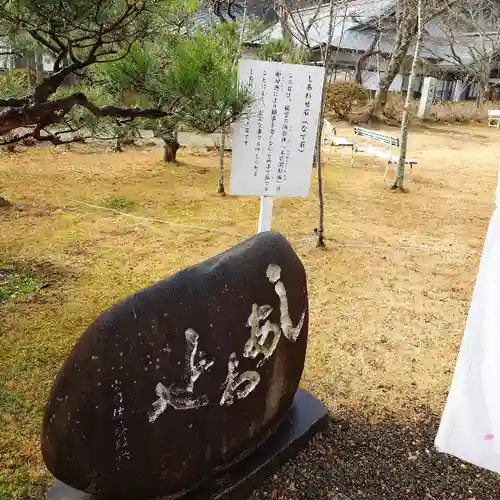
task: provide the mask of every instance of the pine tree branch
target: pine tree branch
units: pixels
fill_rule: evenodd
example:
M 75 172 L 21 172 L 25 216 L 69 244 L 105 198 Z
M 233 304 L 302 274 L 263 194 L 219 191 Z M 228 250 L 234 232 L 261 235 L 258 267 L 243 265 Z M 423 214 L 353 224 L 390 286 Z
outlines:
M 36 88 L 34 94 L 34 99 L 35 103 L 41 103 L 46 101 L 62 84 L 67 76 L 90 65 L 94 61 L 87 61 L 84 63 L 80 62 L 71 64 L 64 67 L 43 80 Z
M 53 134 L 41 126 L 37 126 L 33 131 L 32 136 L 39 142 L 50 142 L 56 146 L 78 142 L 83 142 L 85 138 L 81 137 L 73 137 L 68 140 L 62 140 L 57 136 L 65 132 L 61 131 Z M 43 131 L 47 135 L 41 135 Z
M 77 105 L 84 107 L 96 116 L 101 117 L 127 118 L 134 119 L 139 117 L 152 118 L 159 118 L 171 116 L 172 113 L 153 108 L 124 108 L 111 105 L 100 107 L 91 102 L 83 93 L 75 93 L 70 96 L 51 101 L 44 102 L 19 106 L 8 106 L 0 111 L 0 135 L 4 135 L 17 128 L 31 126 L 39 127 L 42 129 L 50 125 L 58 123 Z

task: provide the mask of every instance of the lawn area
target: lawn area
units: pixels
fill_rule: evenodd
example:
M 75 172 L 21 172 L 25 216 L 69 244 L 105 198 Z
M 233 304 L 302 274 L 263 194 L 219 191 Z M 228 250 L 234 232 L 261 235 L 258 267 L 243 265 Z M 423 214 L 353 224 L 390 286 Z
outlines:
M 332 152 L 325 166 L 325 190 L 327 251 L 316 249 L 313 231 L 317 224 L 316 182 L 307 199 L 285 199 L 277 201 L 273 229 L 285 234 L 306 266 L 310 297 L 310 338 L 302 385 L 327 403 L 332 419 L 329 430 L 255 493 L 253 498 L 330 499 L 339 491 L 353 499 L 500 498 L 500 484 L 496 476 L 433 452 L 432 442 L 451 380 L 493 202 L 500 154 L 500 131 L 483 126 L 422 126 L 411 133 L 409 153 L 420 160 L 406 194 L 391 192 L 382 180 L 385 165 L 374 158 L 360 154 L 351 168 L 348 155 Z M 216 195 L 218 154 L 181 150 L 178 165 L 165 165 L 160 148 L 131 149 L 119 154 L 88 146 L 75 146 L 70 150 L 39 147 L 0 157 L 0 194 L 16 204 L 0 211 L 0 286 L 10 290 L 0 295 L 0 499 L 20 498 L 39 499 L 50 480 L 39 451 L 41 416 L 53 378 L 79 335 L 98 314 L 117 300 L 176 271 L 221 252 L 253 234 L 257 224 L 259 199 Z M 350 128 L 340 126 L 336 133 L 350 137 Z

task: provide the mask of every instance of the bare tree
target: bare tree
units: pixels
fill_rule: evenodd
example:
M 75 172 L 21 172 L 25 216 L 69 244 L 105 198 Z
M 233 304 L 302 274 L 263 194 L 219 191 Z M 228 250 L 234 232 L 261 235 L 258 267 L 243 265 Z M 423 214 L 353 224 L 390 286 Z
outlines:
M 334 13 L 336 5 L 334 0 L 330 0 L 329 11 L 329 22 L 327 43 L 323 55 L 324 75 L 320 113 L 316 139 L 315 158 L 315 162 L 317 174 L 319 206 L 319 219 L 317 231 L 317 248 L 325 248 L 324 233 L 324 201 L 323 178 L 323 173 L 321 161 L 321 153 L 322 141 L 323 123 L 328 86 L 329 72 L 331 67 L 333 50 L 332 52 L 331 47 L 334 29 Z
M 381 76 L 371 108 L 368 114 L 371 117 L 377 117 L 383 119 L 382 115 L 383 109 L 387 101 L 387 93 L 394 79 L 399 72 L 410 47 L 414 42 L 418 29 L 418 0 L 399 0 L 395 12 L 396 33 L 392 50 L 386 71 Z M 422 9 L 426 12 L 422 20 L 423 25 L 445 12 L 458 0 L 422 0 Z
M 375 30 L 375 34 L 371 44 L 358 61 L 356 75 L 358 83 L 362 72 L 363 65 L 371 55 L 377 54 L 376 48 L 383 33 L 394 33 L 394 38 L 393 48 L 388 58 L 387 68 L 380 76 L 375 96 L 370 109 L 366 114 L 367 118 L 377 117 L 383 120 L 383 112 L 387 99 L 387 93 L 394 79 L 399 72 L 415 39 L 418 30 L 417 9 L 418 0 L 397 0 L 391 9 L 385 9 L 383 15 L 384 19 L 370 20 L 364 26 Z M 285 0 L 276 0 L 276 9 L 279 15 L 282 26 L 296 42 L 304 47 L 310 52 L 318 46 L 318 41 L 314 38 L 316 32 L 313 28 L 323 21 L 328 15 L 326 7 L 321 0 L 307 9 L 293 9 L 293 3 Z M 446 11 L 459 0 L 422 0 L 422 5 L 426 14 L 422 20 L 423 25 Z M 347 1 L 337 0 L 336 5 L 348 5 Z M 355 12 L 351 17 L 356 20 Z
M 355 77 L 356 83 L 361 84 L 363 83 L 363 79 L 362 74 L 363 74 L 364 66 L 367 60 L 374 55 L 378 54 L 380 52 L 376 48 L 379 43 L 381 35 L 381 31 L 378 27 L 370 45 L 358 58 L 356 62 L 355 71 Z
M 320 51 L 321 61 L 325 69 L 320 112 L 316 140 L 314 164 L 316 168 L 318 187 L 319 209 L 319 217 L 318 226 L 315 230 L 317 237 L 317 247 L 325 248 L 323 171 L 321 161 L 321 154 L 323 122 L 325 112 L 326 96 L 332 67 L 336 64 L 344 29 L 344 25 L 347 15 L 348 4 L 347 0 L 330 0 L 327 4 L 322 0 L 317 0 L 313 2 L 306 2 L 308 7 L 298 8 L 296 4 L 282 0 L 276 0 L 276 7 L 283 29 L 298 47 L 303 47 L 309 56 L 315 49 Z M 328 29 L 326 39 L 320 36 L 316 38 L 318 31 L 313 29 L 324 21 L 328 21 Z M 336 49 L 332 47 L 333 38 L 337 23 L 340 23 L 340 39 Z
M 414 54 L 408 84 L 401 126 L 400 141 L 400 154 L 396 177 L 392 186 L 392 189 L 403 189 L 406 156 L 407 150 L 409 116 L 409 112 L 413 82 L 416 75 L 416 70 L 420 47 L 423 34 L 422 11 L 422 0 L 418 0 L 417 9 L 417 31 Z
M 500 3 L 495 0 L 464 0 L 448 12 L 436 26 L 440 31 L 431 40 L 435 45 L 439 43 L 442 48 L 437 55 L 443 62 L 449 64 L 454 72 L 459 74 L 465 87 L 478 84 L 479 88 L 477 99 L 478 104 L 484 101 L 489 89 L 489 80 L 491 72 L 500 59 Z
M 296 45 L 305 49 L 310 55 L 313 50 L 322 45 L 322 41 L 314 39 L 314 33 L 312 29 L 315 24 L 324 20 L 327 18 L 327 14 L 322 7 L 326 6 L 324 0 L 317 0 L 313 2 L 307 2 L 307 6 L 302 5 L 302 2 L 294 2 L 287 0 L 275 0 L 275 7 L 282 29 L 282 35 L 283 39 L 292 39 Z M 333 3 L 338 4 L 339 0 Z

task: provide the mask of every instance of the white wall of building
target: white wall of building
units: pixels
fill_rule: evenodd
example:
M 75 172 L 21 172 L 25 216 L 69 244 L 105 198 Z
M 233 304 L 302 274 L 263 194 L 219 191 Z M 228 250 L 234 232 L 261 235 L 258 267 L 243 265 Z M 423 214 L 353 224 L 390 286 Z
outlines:
M 49 55 L 44 55 L 43 58 L 43 71 L 46 72 L 52 72 L 54 69 L 54 59 Z
M 2 55 L 1 57 L 0 55 L 0 70 L 4 70 L 12 68 L 13 66 L 12 58 L 10 56 L 6 55 Z
M 370 90 L 374 91 L 377 89 L 379 80 L 379 75 L 377 71 L 362 71 L 363 86 Z M 397 74 L 395 78 L 390 87 L 389 90 L 390 91 L 398 92 L 402 90 L 403 80 L 403 75 Z

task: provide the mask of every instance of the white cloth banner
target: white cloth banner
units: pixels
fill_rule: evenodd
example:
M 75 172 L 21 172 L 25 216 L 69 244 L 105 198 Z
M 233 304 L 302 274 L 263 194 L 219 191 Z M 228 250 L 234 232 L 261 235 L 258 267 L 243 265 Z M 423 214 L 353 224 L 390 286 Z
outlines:
M 500 213 L 498 207 L 500 203 L 500 173 L 497 187 L 496 207 L 489 225 L 469 313 L 452 383 L 435 443 L 438 450 L 458 457 L 473 464 L 500 473 Z

